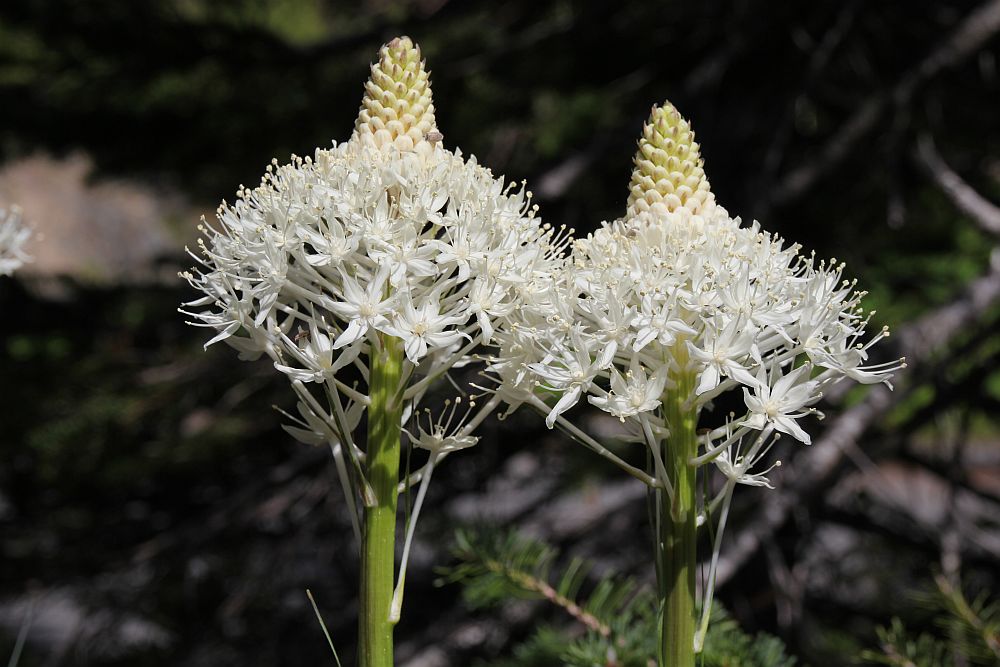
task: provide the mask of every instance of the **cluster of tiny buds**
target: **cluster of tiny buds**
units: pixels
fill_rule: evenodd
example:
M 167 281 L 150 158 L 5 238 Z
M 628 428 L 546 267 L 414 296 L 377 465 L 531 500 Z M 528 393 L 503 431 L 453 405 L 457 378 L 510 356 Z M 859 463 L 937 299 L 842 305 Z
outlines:
M 371 66 L 371 73 L 356 124 L 354 138 L 362 143 L 380 148 L 391 146 L 397 150 L 424 153 L 443 140 L 443 136 L 436 126 L 429 76 L 418 46 L 407 37 L 400 37 L 383 46 L 379 54 L 379 61 Z
M 671 104 L 665 103 L 662 107 L 654 106 L 642 134 L 635 157 L 628 202 L 628 211 L 630 215 L 655 209 L 668 213 L 684 208 L 696 215 L 710 216 L 714 203 L 714 196 L 704 172 L 699 146 L 688 123 Z

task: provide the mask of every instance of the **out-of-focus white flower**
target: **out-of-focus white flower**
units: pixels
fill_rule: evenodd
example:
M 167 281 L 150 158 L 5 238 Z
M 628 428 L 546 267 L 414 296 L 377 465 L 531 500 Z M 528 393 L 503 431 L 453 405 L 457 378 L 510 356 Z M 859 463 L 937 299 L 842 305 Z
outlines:
M 19 206 L 14 206 L 8 209 L 0 208 L 0 276 L 11 275 L 25 263 L 31 261 L 31 257 L 26 253 L 24 247 L 33 234 L 31 228 L 24 224 Z

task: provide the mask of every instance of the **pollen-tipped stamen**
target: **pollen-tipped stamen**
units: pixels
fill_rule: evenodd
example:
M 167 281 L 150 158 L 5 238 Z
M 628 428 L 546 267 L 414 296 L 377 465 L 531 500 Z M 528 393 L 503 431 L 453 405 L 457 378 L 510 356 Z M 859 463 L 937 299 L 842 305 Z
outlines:
M 441 138 L 436 126 L 429 76 L 418 46 L 408 37 L 402 36 L 394 39 L 380 49 L 378 62 L 371 65 L 371 75 L 365 86 L 365 93 L 356 123 L 353 139 L 381 148 L 391 146 L 403 151 L 419 150 L 423 147 L 430 147 Z
M 714 196 L 704 170 L 699 146 L 689 124 L 668 101 L 662 106 L 653 106 L 649 120 L 645 124 L 635 157 L 628 202 L 628 215 L 634 215 L 657 207 L 671 213 L 683 207 L 693 214 L 706 215 L 714 206 Z

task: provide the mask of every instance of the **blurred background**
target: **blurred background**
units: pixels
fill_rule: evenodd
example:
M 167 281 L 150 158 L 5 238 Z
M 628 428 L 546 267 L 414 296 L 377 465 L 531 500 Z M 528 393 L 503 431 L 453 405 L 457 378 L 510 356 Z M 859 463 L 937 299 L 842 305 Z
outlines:
M 894 332 L 883 353 L 910 359 L 892 394 L 876 387 L 832 395 L 810 446 L 784 449 L 775 490 L 740 488 L 725 543 L 718 596 L 745 630 L 776 633 L 804 665 L 846 665 L 879 642 L 874 630 L 897 615 L 916 631 L 933 626 L 916 597 L 938 572 L 973 596 L 1000 592 L 1000 41 L 1000 0 L 775 3 L 759 0 L 684 2 L 371 0 L 355 3 L 314 0 L 20 0 L 0 4 L 0 207 L 18 203 L 39 235 L 28 248 L 36 260 L 0 286 L 0 659 L 12 654 L 21 633 L 20 665 L 293 665 L 333 663 L 304 591 L 312 589 L 346 665 L 353 653 L 357 558 L 328 452 L 294 443 L 271 406 L 292 407 L 292 392 L 267 363 L 241 363 L 228 347 L 202 348 L 206 332 L 186 325 L 177 307 L 195 295 L 178 278 L 199 219 L 244 184 L 255 185 L 268 162 L 348 139 L 371 61 L 382 43 L 402 33 L 419 41 L 432 72 L 437 118 L 446 141 L 512 180 L 527 179 L 546 221 L 586 231 L 623 213 L 635 142 L 651 105 L 669 98 L 693 124 L 717 198 L 729 211 L 846 265 L 869 293 L 866 303 Z M 489 424 L 476 451 L 451 458 L 435 477 L 417 536 L 398 644 L 399 664 L 415 667 L 466 665 L 503 656 L 541 621 L 567 624 L 559 610 L 523 600 L 489 612 L 466 609 L 460 585 L 433 585 L 457 525 L 506 524 L 648 584 L 651 576 L 643 489 L 543 426 L 534 414 Z

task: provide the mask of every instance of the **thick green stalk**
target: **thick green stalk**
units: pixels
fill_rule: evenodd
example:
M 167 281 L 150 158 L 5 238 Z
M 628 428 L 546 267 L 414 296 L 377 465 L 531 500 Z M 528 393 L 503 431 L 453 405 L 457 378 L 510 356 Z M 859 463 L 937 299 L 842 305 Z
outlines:
M 664 393 L 663 409 L 671 433 L 663 445 L 662 455 L 673 490 L 672 501 L 664 491 L 659 491 L 660 505 L 659 537 L 662 547 L 658 572 L 660 579 L 659 585 L 663 613 L 661 629 L 660 667 L 695 667 L 694 639 L 696 623 L 695 599 L 696 545 L 696 468 L 688 461 L 697 454 L 696 426 L 697 418 L 696 408 L 685 406 L 685 402 L 693 394 L 695 378 L 690 372 L 679 371 L 671 378 L 676 385 Z M 682 369 L 686 364 L 686 352 L 683 359 L 678 359 Z
M 370 404 L 368 410 L 367 476 L 377 501 L 374 506 L 366 507 L 362 547 L 358 663 L 359 667 L 393 667 L 393 622 L 389 619 L 394 586 L 396 516 L 400 459 L 400 434 L 402 407 L 401 393 L 398 389 L 401 378 L 403 353 L 400 339 L 380 334 L 381 350 L 373 350 L 370 362 Z

